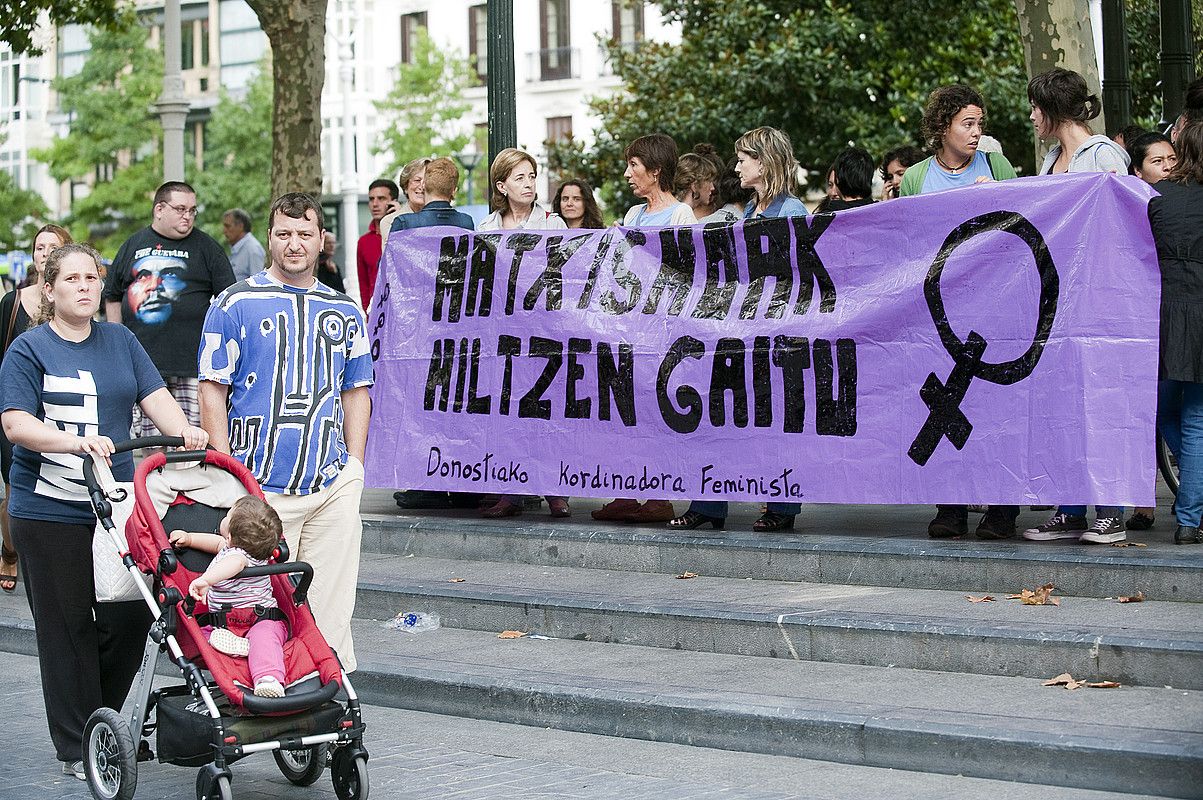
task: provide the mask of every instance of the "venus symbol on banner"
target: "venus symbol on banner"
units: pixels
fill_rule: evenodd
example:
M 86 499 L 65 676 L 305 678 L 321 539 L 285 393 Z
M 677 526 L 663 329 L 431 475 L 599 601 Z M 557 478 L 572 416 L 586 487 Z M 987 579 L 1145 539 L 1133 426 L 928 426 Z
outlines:
M 934 372 L 929 375 L 919 392 L 930 411 L 908 452 L 909 457 L 920 466 L 925 465 L 944 436 L 959 450 L 966 445 L 973 426 L 960 407 L 974 376 L 999 385 L 1011 385 L 1029 376 L 1038 363 L 1056 316 L 1059 286 L 1057 270 L 1043 237 L 1033 224 L 1017 212 L 999 210 L 974 217 L 955 228 L 944 241 L 926 277 L 924 291 L 928 307 L 944 348 L 953 359 L 955 365 L 946 382 L 942 383 Z M 941 292 L 940 281 L 946 262 L 956 248 L 975 236 L 992 231 L 1011 233 L 1024 241 L 1033 252 L 1041 284 L 1039 314 L 1031 345 L 1024 354 L 1010 361 L 999 363 L 986 362 L 981 359 L 989 342 L 972 329 L 962 342 L 949 323 Z

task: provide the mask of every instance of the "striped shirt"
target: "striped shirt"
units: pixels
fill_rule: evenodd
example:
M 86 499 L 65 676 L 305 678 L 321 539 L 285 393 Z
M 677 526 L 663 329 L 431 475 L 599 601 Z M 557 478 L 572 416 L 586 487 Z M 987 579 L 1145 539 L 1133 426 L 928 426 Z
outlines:
M 272 590 L 269 575 L 260 577 L 236 578 L 227 579 L 212 585 L 205 601 L 211 609 L 219 605 L 227 609 L 242 608 L 252 608 L 258 606 L 273 608 L 277 606 Z M 253 558 L 243 549 L 235 546 L 225 545 L 214 557 L 212 565 L 229 555 L 240 554 L 246 561 L 248 566 L 264 566 L 268 561 Z

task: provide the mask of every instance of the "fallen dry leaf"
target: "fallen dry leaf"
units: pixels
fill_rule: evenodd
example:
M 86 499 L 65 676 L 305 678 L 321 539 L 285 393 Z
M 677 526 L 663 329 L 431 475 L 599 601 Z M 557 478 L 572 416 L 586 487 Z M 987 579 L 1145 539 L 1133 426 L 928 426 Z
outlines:
M 1127 596 L 1121 596 L 1115 599 L 1120 603 L 1132 603 L 1143 602 L 1145 598 L 1142 591 L 1138 591 L 1135 595 Z
M 450 579 L 447 581 L 451 583 L 457 583 L 464 582 L 467 580 L 466 579 L 458 577 Z
M 1044 681 L 1042 685 L 1047 686 L 1064 686 L 1069 690 L 1076 690 L 1082 686 L 1083 682 L 1075 680 L 1070 673 L 1063 673 L 1053 678 Z
M 514 630 L 507 630 L 498 634 L 498 639 L 516 639 L 525 637 L 528 635 L 526 632 Z
M 966 599 L 973 603 L 995 602 L 995 597 L 988 595 L 978 597 L 971 595 L 966 595 Z
M 1055 588 L 1053 584 L 1049 583 L 1034 590 L 1024 589 L 1018 594 L 1007 595 L 1007 599 L 1019 599 L 1023 605 L 1059 605 L 1060 599 L 1051 595 Z
M 675 576 L 678 579 L 690 579 L 698 577 L 699 574 L 687 571 L 682 573 Z
M 1117 682 L 1108 680 L 1102 680 L 1104 681 L 1092 682 L 1086 682 L 1085 685 L 1089 688 L 1101 688 L 1105 689 L 1116 688 L 1120 688 L 1121 684 Z
M 1135 542 L 1126 541 L 1120 542 L 1111 543 L 1110 547 L 1134 547 L 1143 548 L 1148 546 L 1144 543 Z

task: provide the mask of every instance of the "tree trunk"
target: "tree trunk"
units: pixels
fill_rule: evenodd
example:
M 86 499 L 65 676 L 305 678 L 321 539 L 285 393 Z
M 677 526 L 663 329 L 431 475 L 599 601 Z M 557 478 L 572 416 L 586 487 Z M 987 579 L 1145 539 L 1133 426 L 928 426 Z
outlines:
M 1015 0 L 1028 75 L 1032 77 L 1057 66 L 1074 71 L 1083 76 L 1090 91 L 1101 98 L 1102 92 L 1096 57 L 1088 2 L 1081 0 Z M 1047 148 L 1037 138 L 1035 142 L 1037 167 Z M 1105 130 L 1105 122 L 1101 114 L 1092 124 L 1097 133 Z
M 305 191 L 320 199 L 322 185 L 320 104 L 325 74 L 325 25 L 328 0 L 246 0 L 257 15 L 271 45 L 274 83 L 272 126 L 272 198 L 287 192 Z

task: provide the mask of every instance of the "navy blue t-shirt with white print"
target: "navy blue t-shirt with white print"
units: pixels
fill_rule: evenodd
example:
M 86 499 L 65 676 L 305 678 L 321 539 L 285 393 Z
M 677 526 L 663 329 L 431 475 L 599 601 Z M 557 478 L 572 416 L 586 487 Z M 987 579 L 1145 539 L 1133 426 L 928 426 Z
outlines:
M 46 424 L 79 436 L 104 435 L 116 441 L 128 440 L 133 406 L 166 384 L 135 336 L 121 324 L 93 322 L 90 337 L 79 343 L 63 339 L 46 323 L 21 334 L 11 345 L 0 368 L 0 411 L 21 410 L 33 415 Z M 74 454 L 40 453 L 15 445 L 10 480 L 9 514 L 18 518 L 76 524 L 93 524 L 95 517 L 88 500 L 82 472 L 83 457 Z M 133 455 L 128 452 L 113 456 L 112 473 L 117 482 L 133 480 Z

